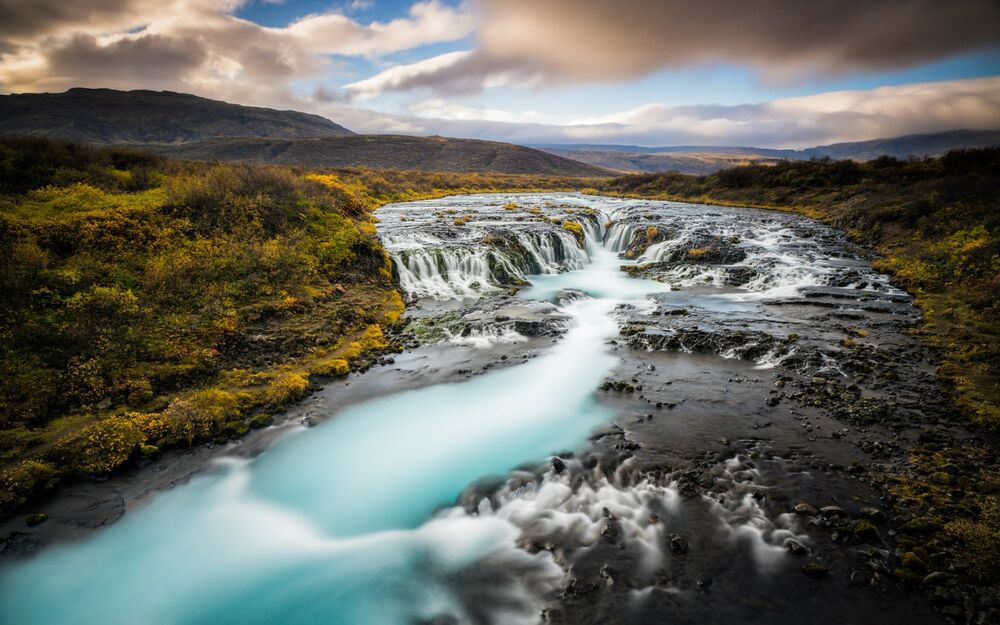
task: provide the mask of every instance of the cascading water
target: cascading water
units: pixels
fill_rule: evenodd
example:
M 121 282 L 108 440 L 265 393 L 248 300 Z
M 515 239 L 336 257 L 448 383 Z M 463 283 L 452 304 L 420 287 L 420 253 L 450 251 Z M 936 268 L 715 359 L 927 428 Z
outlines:
M 545 356 L 465 383 L 441 385 L 399 394 L 351 408 L 314 430 L 293 435 L 253 462 L 232 462 L 171 492 L 87 542 L 54 550 L 5 572 L 0 593 L 0 616 L 4 622 L 55 625 L 61 623 L 404 623 L 450 614 L 464 621 L 472 608 L 447 580 L 487 560 L 517 565 L 527 577 L 493 589 L 508 605 L 503 622 L 535 621 L 542 591 L 558 583 L 562 572 L 545 555 L 530 557 L 514 548 L 519 528 L 497 516 L 446 515 L 430 522 L 436 509 L 453 502 L 465 485 L 483 476 L 504 473 L 521 462 L 540 459 L 552 451 L 580 445 L 593 428 L 614 416 L 593 401 L 593 393 L 615 362 L 604 343 L 618 331 L 610 313 L 621 301 L 664 288 L 660 283 L 631 280 L 617 271 L 617 259 L 596 243 L 595 262 L 583 270 L 551 275 L 525 296 L 550 299 L 562 288 L 580 288 L 594 296 L 575 299 L 561 307 L 572 323 L 565 337 Z M 491 274 L 482 248 L 467 250 L 467 257 L 439 253 L 439 266 L 425 264 L 413 251 L 407 263 L 422 285 L 411 293 L 463 293 L 474 276 L 486 284 Z M 521 232 L 514 237 L 546 271 L 579 267 L 589 255 L 570 233 L 550 231 L 546 237 Z M 47 601 L 53 595 L 87 597 L 82 603 Z M 591 237 L 600 230 L 592 226 L 585 231 Z
M 380 210 L 381 236 L 394 261 L 402 289 L 412 298 L 473 299 L 530 281 L 516 302 L 555 302 L 563 337 L 538 357 L 466 380 L 405 391 L 350 406 L 319 426 L 291 433 L 255 460 L 227 460 L 84 541 L 49 549 L 0 571 L 0 621 L 17 625 L 103 624 L 306 623 L 390 625 L 429 622 L 484 624 L 537 623 L 544 605 L 591 590 L 576 578 L 586 572 L 612 586 L 624 573 L 589 560 L 631 557 L 626 589 L 632 609 L 687 591 L 664 579 L 664 568 L 689 548 L 677 532 L 686 531 L 705 554 L 714 554 L 716 574 L 747 580 L 788 557 L 785 546 L 809 543 L 791 514 L 769 517 L 762 505 L 761 473 L 738 453 L 705 472 L 711 491 L 694 497 L 687 486 L 668 480 L 630 480 L 628 459 L 614 471 L 568 457 L 540 475 L 515 472 L 516 467 L 544 461 L 551 453 L 582 448 L 591 434 L 620 416 L 594 392 L 622 362 L 611 350 L 622 324 L 680 311 L 676 327 L 636 329 L 633 338 L 677 340 L 682 347 L 697 334 L 681 335 L 688 310 L 704 311 L 697 322 L 770 323 L 761 303 L 816 284 L 892 294 L 889 283 L 856 258 L 827 258 L 807 244 L 826 231 L 798 223 L 801 233 L 759 211 L 736 213 L 687 205 L 566 195 L 510 196 L 488 195 L 387 206 Z M 494 324 L 444 336 L 455 351 L 526 343 L 506 314 L 482 312 Z M 489 497 L 454 506 L 478 479 L 515 474 Z M 633 263 L 618 256 L 642 240 Z M 724 285 L 737 271 L 746 278 L 738 288 Z M 658 265 L 647 280 L 640 273 L 649 263 Z M 762 367 L 781 360 L 772 350 Z

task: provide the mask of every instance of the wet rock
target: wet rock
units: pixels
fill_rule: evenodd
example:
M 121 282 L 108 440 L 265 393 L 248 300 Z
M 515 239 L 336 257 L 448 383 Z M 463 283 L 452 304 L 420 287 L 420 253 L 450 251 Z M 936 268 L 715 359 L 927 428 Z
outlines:
M 34 527 L 39 525 L 47 521 L 49 517 L 46 513 L 39 512 L 29 516 L 25 519 L 25 523 L 30 527 Z
M 620 381 L 605 381 L 600 388 L 604 391 L 611 391 L 623 393 L 631 393 L 635 391 L 635 387 L 627 382 L 618 380 Z
M 854 570 L 850 575 L 849 582 L 854 585 L 868 585 L 872 583 L 874 579 L 872 571 L 860 570 Z
M 789 539 L 785 544 L 786 549 L 791 553 L 795 555 L 809 555 L 809 549 L 799 541 L 793 539 Z
M 854 526 L 853 532 L 856 539 L 863 542 L 872 542 L 880 540 L 879 533 L 875 525 L 865 519 L 857 521 Z
M 619 577 L 618 571 L 609 565 L 605 564 L 601 568 L 599 572 L 600 577 L 606 579 L 610 582 L 612 582 Z
M 795 505 L 794 510 L 797 514 L 805 516 L 815 516 L 819 514 L 819 510 L 810 504 L 802 502 Z
M 827 567 L 817 562 L 809 562 L 803 566 L 801 570 L 806 576 L 817 579 L 825 578 L 829 575 L 829 571 Z
M 913 551 L 903 553 L 901 560 L 902 566 L 908 570 L 921 574 L 921 575 L 927 573 L 928 564 Z M 922 581 L 923 577 L 919 580 Z
M 603 525 L 600 532 L 602 537 L 610 541 L 614 541 L 618 536 L 618 530 L 615 524 L 611 522 L 608 522 Z
M 823 506 L 819 511 L 824 518 L 841 517 L 845 517 L 847 516 L 844 510 L 838 506 L 834 505 Z
M 921 582 L 921 586 L 926 587 L 931 587 L 950 584 L 953 580 L 953 576 L 947 573 L 940 571 L 935 571 L 927 575 Z
M 683 537 L 677 534 L 672 533 L 668 535 L 668 540 L 670 547 L 672 553 L 680 555 L 688 552 L 689 546 L 687 540 Z
M 876 525 L 880 525 L 884 523 L 889 519 L 885 512 L 875 507 L 867 506 L 860 509 L 861 515 Z
M 566 466 L 564 462 L 561 458 L 557 457 L 552 457 L 552 467 L 553 471 L 557 474 L 561 474 L 565 470 Z

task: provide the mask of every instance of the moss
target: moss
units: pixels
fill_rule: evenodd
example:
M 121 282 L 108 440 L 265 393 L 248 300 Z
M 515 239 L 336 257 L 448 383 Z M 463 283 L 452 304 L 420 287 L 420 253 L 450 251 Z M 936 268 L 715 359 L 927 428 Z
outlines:
M 870 521 L 865 519 L 860 519 L 854 524 L 853 533 L 856 539 L 863 542 L 872 542 L 880 540 L 879 533 L 874 524 Z
M 910 551 L 903 554 L 901 558 L 901 563 L 906 569 L 922 575 L 926 573 L 928 568 L 927 562 L 922 559 L 914 552 Z
M 1000 580 L 1000 516 L 1000 497 L 990 496 L 984 498 L 978 515 L 970 519 L 960 519 L 948 523 L 945 529 L 948 535 L 959 543 L 959 558 L 969 566 L 970 575 L 978 581 L 984 583 L 994 583 Z
M 918 584 L 922 582 L 924 576 L 909 569 L 902 567 L 898 567 L 892 570 L 892 577 L 900 581 L 911 584 Z
M 581 247 L 585 245 L 585 234 L 582 225 L 577 222 L 571 221 L 565 221 L 562 225 L 563 229 L 569 232 L 574 236 Z

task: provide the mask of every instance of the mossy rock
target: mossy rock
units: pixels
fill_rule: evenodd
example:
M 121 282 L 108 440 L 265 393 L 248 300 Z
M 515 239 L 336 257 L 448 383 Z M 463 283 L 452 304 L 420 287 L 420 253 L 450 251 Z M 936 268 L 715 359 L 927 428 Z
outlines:
M 876 525 L 880 525 L 887 522 L 888 518 L 887 514 L 878 508 L 869 506 L 867 507 L 863 507 L 860 511 L 863 517 L 864 517 Z
M 921 574 L 926 574 L 928 567 L 927 562 L 921 559 L 914 551 L 910 551 L 903 554 L 901 561 L 902 566 L 911 571 Z
M 923 576 L 905 568 L 901 567 L 898 567 L 892 570 L 892 576 L 896 579 L 903 582 L 915 584 L 920 584 L 923 580 Z
M 803 566 L 801 570 L 806 576 L 818 579 L 824 578 L 829 575 L 829 571 L 827 567 L 817 562 L 809 562 Z
M 903 532 L 919 534 L 930 534 L 938 531 L 942 529 L 943 525 L 940 520 L 932 517 L 915 517 L 901 526 L 899 531 Z
M 29 516 L 25 519 L 26 524 L 30 527 L 34 527 L 43 523 L 49 519 L 48 514 L 39 512 L 41 513 L 36 513 Z
M 273 415 L 270 413 L 264 412 L 256 415 L 251 418 L 249 425 L 250 429 L 258 429 L 270 426 L 273 422 Z
M 874 524 L 871 521 L 864 519 L 857 521 L 854 526 L 853 531 L 855 538 L 863 542 L 874 542 L 879 540 L 880 536 L 878 531 Z

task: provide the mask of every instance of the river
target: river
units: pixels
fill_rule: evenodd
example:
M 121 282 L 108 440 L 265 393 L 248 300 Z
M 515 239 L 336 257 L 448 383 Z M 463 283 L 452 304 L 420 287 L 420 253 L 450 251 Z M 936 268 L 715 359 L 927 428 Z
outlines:
M 394 363 L 318 393 L 319 426 L 278 428 L 262 454 L 216 453 L 210 469 L 154 497 L 109 526 L 9 563 L 0 571 L 0 622 L 27 625 L 87 624 L 316 623 L 345 624 L 601 622 L 934 622 L 928 607 L 913 598 L 902 608 L 896 587 L 873 583 L 867 562 L 888 555 L 889 544 L 838 541 L 824 521 L 791 511 L 797 501 L 840 505 L 850 517 L 865 503 L 878 503 L 878 490 L 841 468 L 868 459 L 851 443 L 878 428 L 845 426 L 783 390 L 801 382 L 808 400 L 817 385 L 875 398 L 894 391 L 862 371 L 853 342 L 915 351 L 902 330 L 917 317 L 908 297 L 871 269 L 861 252 L 835 231 L 800 217 L 751 210 L 561 194 L 464 196 L 388 206 L 379 210 L 379 233 L 395 262 L 401 287 L 410 299 L 410 350 Z M 831 579 L 815 580 L 799 571 L 807 561 L 821 562 Z M 927 369 L 916 362 L 903 372 L 915 387 Z M 338 404 L 338 394 L 351 392 L 357 400 Z

